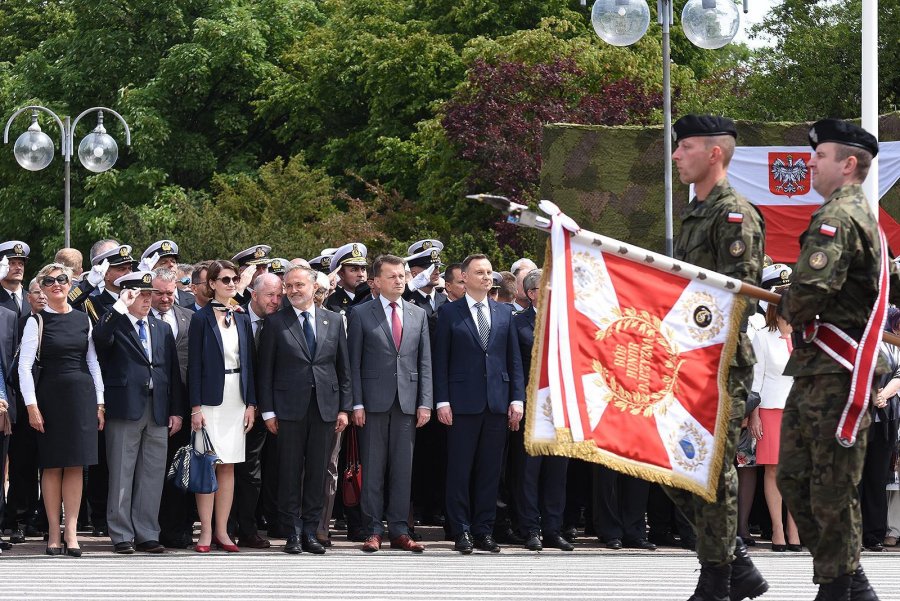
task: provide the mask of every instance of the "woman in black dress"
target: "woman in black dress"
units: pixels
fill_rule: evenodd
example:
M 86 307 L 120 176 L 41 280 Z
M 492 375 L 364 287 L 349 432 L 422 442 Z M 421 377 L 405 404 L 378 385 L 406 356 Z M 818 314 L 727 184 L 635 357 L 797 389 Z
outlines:
M 60 555 L 64 552 L 76 558 L 82 554 L 75 533 L 82 494 L 83 467 L 98 463 L 98 432 L 104 425 L 103 385 L 99 366 L 90 333 L 91 327 L 87 314 L 72 309 L 66 300 L 71 287 L 72 270 L 60 264 L 52 263 L 41 269 L 36 278 L 48 301 L 46 308 L 27 321 L 23 334 L 20 352 L 19 377 L 20 385 L 30 424 L 38 433 L 38 465 L 42 468 L 41 489 L 49 525 L 47 555 Z M 32 370 L 39 347 L 40 352 L 39 365 L 44 367 L 36 384 Z M 61 502 L 65 509 L 65 535 L 60 541 Z M 39 334 L 39 318 L 44 325 Z

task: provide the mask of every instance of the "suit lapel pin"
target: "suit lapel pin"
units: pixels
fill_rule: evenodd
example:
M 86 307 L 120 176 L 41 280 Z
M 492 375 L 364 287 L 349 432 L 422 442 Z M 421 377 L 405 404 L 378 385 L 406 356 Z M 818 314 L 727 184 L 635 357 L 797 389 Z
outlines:
M 327 320 L 323 320 L 323 325 L 327 325 L 328 323 L 328 321 Z

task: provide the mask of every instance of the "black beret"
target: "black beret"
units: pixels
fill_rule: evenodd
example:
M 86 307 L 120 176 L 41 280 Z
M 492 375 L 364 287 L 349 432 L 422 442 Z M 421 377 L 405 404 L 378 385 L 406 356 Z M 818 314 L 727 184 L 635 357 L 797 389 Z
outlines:
M 737 139 L 737 132 L 733 120 L 725 117 L 710 115 L 694 115 L 690 114 L 682 117 L 673 124 L 673 141 L 677 143 L 679 140 L 691 137 L 704 136 L 709 136 L 730 135 Z
M 813 124 L 808 135 L 810 144 L 814 150 L 819 144 L 825 142 L 831 142 L 861 148 L 871 153 L 874 158 L 878 152 L 878 141 L 873 135 L 862 128 L 850 122 L 836 119 L 823 119 Z

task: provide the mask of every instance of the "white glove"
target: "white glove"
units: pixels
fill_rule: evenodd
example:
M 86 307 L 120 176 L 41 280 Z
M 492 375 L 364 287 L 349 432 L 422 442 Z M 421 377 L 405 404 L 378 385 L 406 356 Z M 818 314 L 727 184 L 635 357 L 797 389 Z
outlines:
M 104 259 L 101 263 L 93 266 L 86 276 L 88 281 L 92 286 L 97 287 L 104 281 L 105 275 L 110 265 L 108 259 Z
M 9 270 L 9 262 L 8 258 L 5 254 L 0 262 L 0 280 L 5 279 L 8 274 Z
M 433 263 L 429 268 L 423 271 L 413 278 L 410 283 L 409 286 L 411 290 L 418 290 L 430 285 L 431 276 L 436 268 L 436 264 Z
M 138 266 L 138 271 L 152 271 L 154 268 L 160 257 L 158 252 L 152 255 L 142 259 Z

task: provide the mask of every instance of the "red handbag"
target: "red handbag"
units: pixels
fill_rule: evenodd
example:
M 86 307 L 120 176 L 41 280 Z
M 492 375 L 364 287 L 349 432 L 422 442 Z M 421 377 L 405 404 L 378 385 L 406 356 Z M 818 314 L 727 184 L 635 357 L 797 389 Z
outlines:
M 347 466 L 343 474 L 342 481 L 342 499 L 344 507 L 354 507 L 359 505 L 361 496 L 362 474 L 362 468 L 360 460 L 357 428 L 351 425 L 349 432 L 347 459 Z

